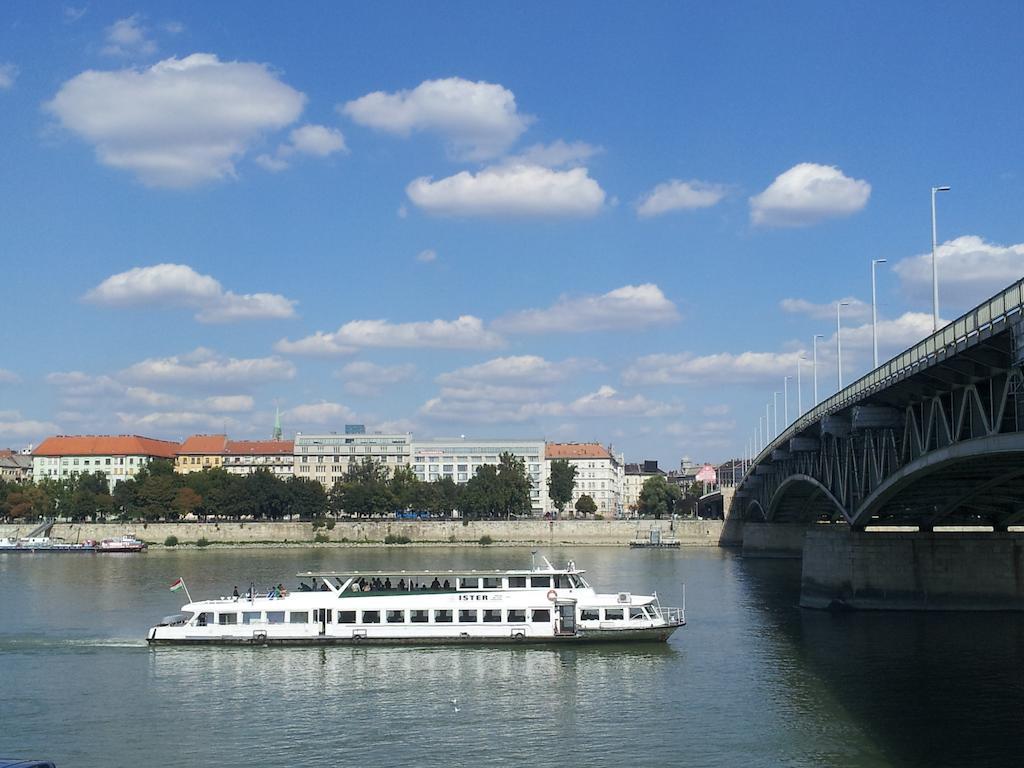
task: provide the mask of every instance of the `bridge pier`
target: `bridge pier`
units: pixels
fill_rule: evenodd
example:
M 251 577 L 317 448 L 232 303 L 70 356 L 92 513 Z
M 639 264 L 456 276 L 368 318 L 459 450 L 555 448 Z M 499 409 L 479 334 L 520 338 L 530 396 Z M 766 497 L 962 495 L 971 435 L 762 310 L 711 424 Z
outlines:
M 791 524 L 745 523 L 742 528 L 742 556 L 749 558 L 779 558 L 800 559 L 804 550 L 804 538 L 807 531 L 814 526 Z
M 800 606 L 817 609 L 1024 611 L 1024 535 L 1015 533 L 953 532 L 856 532 L 844 526 L 815 526 L 807 532 L 804 540 Z

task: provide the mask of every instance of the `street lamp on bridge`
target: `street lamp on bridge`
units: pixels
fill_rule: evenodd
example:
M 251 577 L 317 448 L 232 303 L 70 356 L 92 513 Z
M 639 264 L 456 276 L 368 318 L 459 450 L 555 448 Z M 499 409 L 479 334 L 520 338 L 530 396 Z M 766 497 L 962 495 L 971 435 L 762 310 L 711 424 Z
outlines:
M 777 412 L 777 398 L 781 393 L 776 390 L 773 394 L 773 405 L 774 427 L 773 429 L 774 435 L 773 439 L 778 437 L 779 433 L 778 425 Z
M 873 351 L 873 368 L 878 369 L 877 317 L 876 282 L 876 265 L 882 263 L 886 263 L 887 259 L 873 259 L 871 263 L 872 304 L 872 329 Z
M 842 375 L 841 331 L 841 307 L 849 305 L 849 302 L 845 302 L 839 301 L 836 306 L 837 328 L 837 361 L 838 383 L 838 388 L 837 392 L 842 390 L 843 386 Z
M 802 352 L 798 355 L 797 364 L 797 419 L 803 414 L 802 403 L 802 390 L 801 375 L 802 361 L 806 360 L 806 355 Z
M 939 300 L 937 266 L 936 252 L 937 246 L 936 205 L 936 192 L 946 192 L 951 190 L 950 186 L 944 185 L 931 188 L 931 207 L 932 229 L 932 266 L 933 288 L 933 332 L 937 331 L 939 323 Z
M 784 376 L 784 428 L 788 426 L 790 422 L 788 415 L 788 381 L 794 377 L 790 376 Z
M 817 359 L 817 340 L 825 338 L 823 334 L 815 334 L 812 339 L 813 355 L 812 369 L 813 379 L 813 406 L 817 405 L 819 401 L 818 394 Z

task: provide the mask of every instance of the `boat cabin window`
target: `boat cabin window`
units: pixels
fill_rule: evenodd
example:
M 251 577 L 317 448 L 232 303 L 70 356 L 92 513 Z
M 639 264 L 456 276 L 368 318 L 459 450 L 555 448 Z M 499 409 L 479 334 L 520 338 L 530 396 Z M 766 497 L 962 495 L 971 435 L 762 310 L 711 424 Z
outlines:
M 644 619 L 648 618 L 642 606 L 635 606 L 629 608 L 629 619 Z
M 475 589 L 479 588 L 479 579 L 476 577 L 469 578 L 459 578 L 459 585 L 461 589 Z
M 434 610 L 434 623 L 451 623 L 453 620 L 453 610 Z
M 250 624 L 260 622 L 262 617 L 262 612 L 258 611 L 245 611 L 242 615 L 242 624 Z
M 525 588 L 527 585 L 526 581 L 526 577 L 522 576 L 517 576 L 513 577 L 508 577 L 508 588 Z
M 237 624 L 237 613 L 222 613 L 218 615 L 218 625 L 232 625 Z
M 532 622 L 550 622 L 551 618 L 549 609 L 534 609 L 532 612 Z
M 427 610 L 416 609 L 410 611 L 410 621 L 414 623 L 427 623 L 429 618 L 429 611 Z
M 533 576 L 531 579 L 531 588 L 549 588 L 551 585 L 551 580 L 549 576 Z
M 604 611 L 604 617 L 607 621 L 624 619 L 624 612 L 622 608 L 606 608 Z
M 196 620 L 196 624 L 199 626 L 205 626 L 209 623 L 213 624 L 213 614 L 209 612 L 202 612 L 204 613 L 199 613 Z
M 507 622 L 512 623 L 522 623 L 526 621 L 526 613 L 525 609 L 517 609 L 513 610 L 508 610 Z
M 386 610 L 386 619 L 387 623 L 405 623 L 405 610 Z
M 501 611 L 498 609 L 487 609 L 483 611 L 483 622 L 501 622 Z
M 484 577 L 483 580 L 483 589 L 500 589 L 502 585 L 502 579 L 499 577 Z
M 309 622 L 309 615 L 308 611 L 297 612 L 296 610 L 289 613 L 289 623 L 298 624 Z
M 478 621 L 478 612 L 475 610 L 459 610 L 459 623 L 474 623 Z
M 367 624 L 371 623 L 376 624 L 380 623 L 380 610 L 367 610 L 362 612 L 362 623 Z
M 336 613 L 336 622 L 340 624 L 351 624 L 356 622 L 356 611 L 350 611 L 338 610 Z
M 580 610 L 580 621 L 595 621 L 599 620 L 599 609 L 595 608 L 584 608 Z
M 267 615 L 267 624 L 279 624 L 284 623 L 285 619 L 285 615 L 284 611 L 268 611 L 266 615 Z

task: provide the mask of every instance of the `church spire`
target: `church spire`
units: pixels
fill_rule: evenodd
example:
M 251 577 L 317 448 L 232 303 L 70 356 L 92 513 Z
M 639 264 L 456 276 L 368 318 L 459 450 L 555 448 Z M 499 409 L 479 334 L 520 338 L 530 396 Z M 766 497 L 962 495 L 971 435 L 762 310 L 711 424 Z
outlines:
M 279 406 L 275 406 L 275 422 L 272 436 L 272 440 L 279 441 L 282 439 L 282 431 L 281 427 Z

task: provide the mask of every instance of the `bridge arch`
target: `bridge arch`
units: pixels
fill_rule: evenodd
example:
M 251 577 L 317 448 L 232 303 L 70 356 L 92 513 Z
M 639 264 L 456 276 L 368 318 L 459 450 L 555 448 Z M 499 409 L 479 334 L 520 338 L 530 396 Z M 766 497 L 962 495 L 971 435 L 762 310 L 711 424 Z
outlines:
M 826 516 L 833 518 L 840 517 L 847 519 L 843 507 L 831 491 L 817 479 L 805 474 L 794 474 L 786 477 L 772 495 L 767 511 L 766 520 L 770 522 L 812 522 Z
M 934 450 L 905 465 L 888 477 L 862 501 L 848 522 L 855 527 L 867 526 L 876 517 L 916 517 L 923 528 L 930 528 L 962 509 L 969 509 L 980 515 L 990 517 L 995 525 L 1008 518 L 1021 515 L 1007 508 L 1007 500 L 1024 498 L 1019 494 L 1024 485 L 1024 433 L 1009 433 L 963 441 Z

